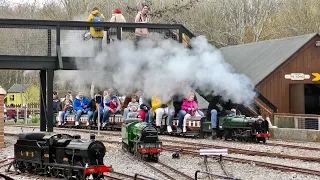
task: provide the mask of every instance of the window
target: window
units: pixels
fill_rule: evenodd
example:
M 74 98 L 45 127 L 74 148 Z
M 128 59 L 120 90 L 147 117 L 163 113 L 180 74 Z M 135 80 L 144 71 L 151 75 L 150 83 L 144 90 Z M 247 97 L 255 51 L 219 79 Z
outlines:
M 14 95 L 10 95 L 10 101 L 14 101 Z

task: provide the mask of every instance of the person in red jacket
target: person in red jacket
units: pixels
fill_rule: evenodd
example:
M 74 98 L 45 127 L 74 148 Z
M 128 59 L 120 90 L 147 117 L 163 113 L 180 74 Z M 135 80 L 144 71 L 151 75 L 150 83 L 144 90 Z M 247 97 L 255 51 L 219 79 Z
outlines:
M 120 114 L 120 112 L 119 105 L 117 101 L 117 97 L 116 96 L 112 96 L 109 106 L 110 108 L 110 113 L 113 114 Z

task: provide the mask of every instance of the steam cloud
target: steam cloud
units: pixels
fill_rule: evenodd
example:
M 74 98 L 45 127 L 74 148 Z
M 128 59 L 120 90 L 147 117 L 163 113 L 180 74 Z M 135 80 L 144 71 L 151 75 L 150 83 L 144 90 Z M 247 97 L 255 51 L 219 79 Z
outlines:
M 58 84 L 63 85 L 67 82 L 71 83 L 75 91 L 86 90 L 87 93 L 92 81 L 96 87 L 117 89 L 120 94 L 126 94 L 135 89 L 139 89 L 143 90 L 144 94 L 149 97 L 156 94 L 164 98 L 173 93 L 180 92 L 186 93 L 189 89 L 185 86 L 185 82 L 194 83 L 194 86 L 208 93 L 214 92 L 215 95 L 222 95 L 225 100 L 231 99 L 234 103 L 250 103 L 255 95 L 254 88 L 249 79 L 245 75 L 234 73 L 232 67 L 223 60 L 223 57 L 219 50 L 209 44 L 204 36 L 199 36 L 191 40 L 192 50 L 186 48 L 181 44 L 171 39 L 163 39 L 158 35 L 151 36 L 155 38 L 141 41 L 137 49 L 133 41 L 127 40 L 117 41 L 108 45 L 104 44 L 102 52 L 94 58 L 93 40 L 83 41 L 81 35 L 73 32 L 67 34 L 66 38 L 62 41 L 62 46 L 63 56 L 92 57 L 89 61 L 85 62 L 81 61 L 77 61 L 77 66 L 81 71 L 62 71 L 58 73 Z M 72 38 L 72 43 L 69 42 Z M 82 89 L 78 88 L 86 87 Z

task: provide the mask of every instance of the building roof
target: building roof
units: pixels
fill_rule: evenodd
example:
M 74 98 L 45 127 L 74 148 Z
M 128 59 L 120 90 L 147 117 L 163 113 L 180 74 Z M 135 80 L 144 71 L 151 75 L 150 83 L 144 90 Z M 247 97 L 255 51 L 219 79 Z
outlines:
M 280 39 L 269 40 L 252 43 L 238 45 L 225 47 L 221 48 L 220 50 L 222 53 L 226 62 L 228 63 L 234 68 L 235 72 L 243 74 L 247 76 L 252 82 L 255 86 L 268 76 L 270 74 L 278 67 L 288 59 L 314 37 L 319 34 L 316 33 L 297 36 Z
M 30 85 L 28 84 L 14 84 L 8 91 L 8 93 L 14 93 L 21 92 L 25 92 L 26 90 Z
M 197 98 L 198 104 L 198 108 L 201 109 L 207 109 L 209 105 L 209 102 L 206 100 L 194 90 L 193 91 L 195 94 Z

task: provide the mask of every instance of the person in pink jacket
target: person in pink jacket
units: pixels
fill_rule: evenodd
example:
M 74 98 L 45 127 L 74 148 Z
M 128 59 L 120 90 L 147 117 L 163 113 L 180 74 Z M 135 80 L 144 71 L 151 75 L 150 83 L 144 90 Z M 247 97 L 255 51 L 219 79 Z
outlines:
M 192 116 L 204 116 L 204 114 L 200 111 L 198 109 L 198 105 L 194 99 L 195 95 L 193 92 L 190 92 L 187 98 L 184 99 L 183 102 L 181 109 L 185 111 L 186 111 L 187 114 L 184 116 L 183 123 L 183 132 L 186 132 L 186 123 L 187 119 L 191 117 Z

